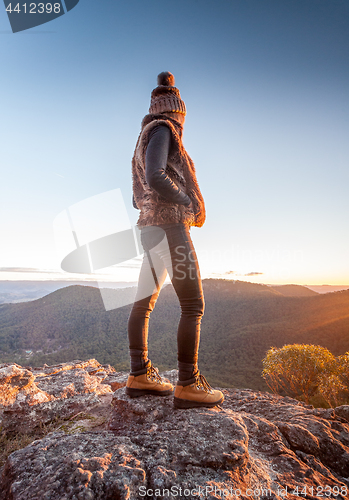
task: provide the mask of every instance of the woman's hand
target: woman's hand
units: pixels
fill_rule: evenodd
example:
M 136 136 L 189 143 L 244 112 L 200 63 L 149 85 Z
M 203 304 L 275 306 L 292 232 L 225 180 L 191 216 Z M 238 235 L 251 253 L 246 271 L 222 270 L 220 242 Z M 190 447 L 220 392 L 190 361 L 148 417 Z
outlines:
M 186 205 L 185 205 L 187 209 L 194 211 L 194 207 L 193 202 L 194 201 L 190 200 L 190 203 Z

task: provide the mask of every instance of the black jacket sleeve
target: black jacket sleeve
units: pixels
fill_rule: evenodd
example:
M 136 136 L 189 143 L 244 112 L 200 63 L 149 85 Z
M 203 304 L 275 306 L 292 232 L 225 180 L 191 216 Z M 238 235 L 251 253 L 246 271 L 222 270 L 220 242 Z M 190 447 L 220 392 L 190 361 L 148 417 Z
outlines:
M 171 131 L 167 126 L 161 125 L 157 125 L 151 132 L 149 142 L 147 147 L 145 160 L 146 164 L 146 180 L 149 186 L 168 201 L 178 204 L 187 205 L 191 204 L 191 200 L 187 194 L 179 188 L 176 184 L 165 172 L 170 147 L 171 137 Z

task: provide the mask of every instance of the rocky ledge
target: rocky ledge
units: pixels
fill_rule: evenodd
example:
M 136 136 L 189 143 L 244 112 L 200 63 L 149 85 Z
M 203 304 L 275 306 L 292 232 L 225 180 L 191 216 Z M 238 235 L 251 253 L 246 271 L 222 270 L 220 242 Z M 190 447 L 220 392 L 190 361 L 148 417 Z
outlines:
M 53 431 L 10 455 L 0 471 L 0 498 L 5 500 L 107 500 L 148 498 L 169 498 L 281 499 L 349 498 L 349 405 L 331 409 L 317 409 L 292 399 L 250 390 L 223 389 L 225 400 L 222 406 L 211 409 L 175 410 L 171 397 L 158 398 L 150 396 L 134 399 L 127 398 L 124 387 L 128 374 L 115 372 L 111 366 L 102 366 L 95 359 L 84 362 L 77 361 L 38 369 L 23 368 L 17 365 L 0 365 L 0 393 L 2 433 L 10 436 L 25 431 L 35 436 L 36 428 L 57 422 Z M 163 373 L 175 383 L 177 371 Z

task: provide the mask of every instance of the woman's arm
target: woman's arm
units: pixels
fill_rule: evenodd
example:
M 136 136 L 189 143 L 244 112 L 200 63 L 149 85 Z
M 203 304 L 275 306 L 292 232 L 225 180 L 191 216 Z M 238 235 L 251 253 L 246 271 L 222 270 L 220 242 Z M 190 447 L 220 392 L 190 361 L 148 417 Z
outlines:
M 149 186 L 168 201 L 178 204 L 189 205 L 191 201 L 188 195 L 178 187 L 166 173 L 165 171 L 170 147 L 171 135 L 170 129 L 167 126 L 159 125 L 154 128 L 150 134 L 150 139 L 147 147 L 145 160 L 146 164 L 146 180 Z
M 139 209 L 135 200 L 134 194 L 132 197 L 132 202 L 133 206 L 135 209 Z

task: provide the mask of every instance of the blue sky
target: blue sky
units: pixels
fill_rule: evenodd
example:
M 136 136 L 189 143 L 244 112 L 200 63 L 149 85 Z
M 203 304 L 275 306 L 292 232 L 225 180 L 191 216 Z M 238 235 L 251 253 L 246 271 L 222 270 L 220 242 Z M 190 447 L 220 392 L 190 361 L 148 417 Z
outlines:
M 23 277 L 20 273 L 6 274 L 6 268 L 59 269 L 52 229 L 54 218 L 69 206 L 100 193 L 120 188 L 132 223 L 137 221 L 137 212 L 131 207 L 131 177 L 130 164 L 142 117 L 147 113 L 150 95 L 160 71 L 169 70 L 174 74 L 188 111 L 184 134 L 185 146 L 194 161 L 207 208 L 207 223 L 200 229 L 193 229 L 192 234 L 204 276 L 222 276 L 264 283 L 349 284 L 348 174 L 349 3 L 343 0 L 205 0 L 101 2 L 80 0 L 79 4 L 67 14 L 51 22 L 24 32 L 12 34 L 4 7 L 0 12 L 1 116 L 1 242 L 0 266 L 4 278 Z M 125 270 L 122 279 L 135 279 L 130 270 Z

